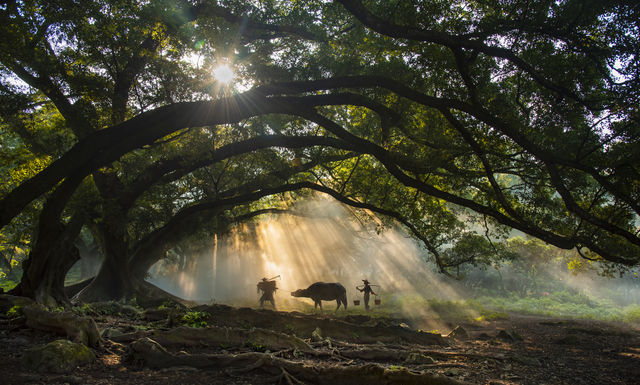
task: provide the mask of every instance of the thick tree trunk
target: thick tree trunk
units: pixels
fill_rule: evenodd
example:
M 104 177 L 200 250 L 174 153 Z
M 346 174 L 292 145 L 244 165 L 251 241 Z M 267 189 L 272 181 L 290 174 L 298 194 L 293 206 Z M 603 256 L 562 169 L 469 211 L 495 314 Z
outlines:
M 17 287 L 13 289 L 10 293 L 14 295 L 19 295 L 32 298 L 37 302 L 47 306 L 54 307 L 60 305 L 68 306 L 70 302 L 64 291 L 64 280 L 68 271 L 79 258 L 79 254 L 74 245 L 60 246 L 53 246 L 43 254 L 38 252 L 32 252 L 23 265 L 24 273 L 21 281 Z
M 74 301 L 93 302 L 115 300 L 126 300 L 134 297 L 134 283 L 126 265 L 116 259 L 106 256 L 97 275 L 89 285 L 82 290 L 74 297 Z
M 40 214 L 37 236 L 29 256 L 23 263 L 23 274 L 20 284 L 10 292 L 12 293 L 28 297 L 48 306 L 56 306 L 60 304 L 69 307 L 69 300 L 64 291 L 64 280 L 68 271 L 79 258 L 79 253 L 74 243 L 85 221 L 84 213 L 76 212 L 66 226 L 60 220 L 61 214 L 72 195 L 82 181 L 83 177 L 70 177 L 57 187 L 47 200 Z
M 75 296 L 74 300 L 85 302 L 131 299 L 134 295 L 134 285 L 129 269 L 128 263 L 129 247 L 128 247 L 126 226 L 127 210 L 119 199 L 123 194 L 125 187 L 112 170 L 102 170 L 94 172 L 94 181 L 103 200 L 102 205 L 103 217 L 100 224 L 92 227 L 94 238 L 97 242 L 102 252 L 103 258 L 99 271 L 92 282 Z
M 64 290 L 64 282 L 67 272 L 80 257 L 79 252 L 74 242 L 82 226 L 83 219 L 77 214 L 67 226 L 58 222 L 56 227 L 48 226 L 44 232 L 42 226 L 38 237 L 28 259 L 23 262 L 23 276 L 18 286 L 12 290 L 11 294 L 29 297 L 46 306 L 56 306 L 60 305 L 69 306 L 70 302 Z
M 92 302 L 114 300 L 130 299 L 134 296 L 135 288 L 128 264 L 128 251 L 127 244 L 124 238 L 122 229 L 116 229 L 115 226 L 108 226 L 104 225 L 99 227 L 100 234 L 99 239 L 104 257 L 98 273 L 90 284 L 79 292 L 73 299 L 84 302 Z

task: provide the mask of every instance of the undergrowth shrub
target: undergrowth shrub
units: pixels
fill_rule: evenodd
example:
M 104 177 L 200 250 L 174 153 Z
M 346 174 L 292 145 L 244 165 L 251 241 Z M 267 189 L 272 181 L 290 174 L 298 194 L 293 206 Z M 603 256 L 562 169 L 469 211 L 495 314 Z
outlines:
M 208 326 L 207 320 L 212 316 L 207 312 L 189 311 L 183 315 L 181 320 L 183 325 L 192 327 L 201 328 Z

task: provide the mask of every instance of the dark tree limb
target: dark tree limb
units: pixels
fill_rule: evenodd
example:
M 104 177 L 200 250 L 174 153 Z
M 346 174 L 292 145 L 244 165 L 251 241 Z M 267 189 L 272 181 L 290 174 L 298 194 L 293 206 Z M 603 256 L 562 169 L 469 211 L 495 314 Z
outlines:
M 360 138 L 353 135 L 334 122 L 315 112 L 302 110 L 299 114 L 309 120 L 314 121 L 342 139 L 360 147 L 362 152 L 369 153 L 376 157 L 397 180 L 407 186 L 416 188 L 424 193 L 473 210 L 481 214 L 488 215 L 502 224 L 522 231 L 563 249 L 573 249 L 576 245 L 577 239 L 552 232 L 525 222 L 521 222 L 507 216 L 497 210 L 466 198 L 449 193 L 408 175 L 403 171 L 391 160 L 387 151 L 373 143 Z M 635 263 L 633 258 L 618 255 L 600 246 L 593 240 L 581 239 L 582 244 L 591 249 L 610 261 L 627 265 Z
M 360 0 L 338 0 L 346 9 L 367 27 L 383 35 L 391 37 L 440 44 L 455 50 L 463 48 L 482 53 L 490 56 L 507 60 L 526 73 L 542 86 L 560 95 L 568 97 L 593 110 L 603 109 L 595 103 L 586 100 L 573 91 L 546 78 L 529 63 L 522 59 L 513 51 L 509 49 L 488 45 L 477 39 L 473 39 L 460 35 L 453 35 L 438 31 L 399 25 L 388 22 L 372 14 Z

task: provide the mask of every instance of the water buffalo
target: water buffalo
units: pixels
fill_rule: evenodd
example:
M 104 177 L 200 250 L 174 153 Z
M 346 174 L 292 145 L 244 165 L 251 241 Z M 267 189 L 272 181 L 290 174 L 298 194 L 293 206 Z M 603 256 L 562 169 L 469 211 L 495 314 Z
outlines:
M 297 297 L 302 297 L 311 298 L 315 304 L 315 309 L 319 306 L 322 311 L 322 300 L 337 300 L 337 305 L 336 312 L 339 308 L 341 303 L 343 304 L 345 311 L 347 307 L 346 289 L 339 283 L 333 283 L 315 282 L 306 289 L 300 289 L 291 293 L 292 296 Z

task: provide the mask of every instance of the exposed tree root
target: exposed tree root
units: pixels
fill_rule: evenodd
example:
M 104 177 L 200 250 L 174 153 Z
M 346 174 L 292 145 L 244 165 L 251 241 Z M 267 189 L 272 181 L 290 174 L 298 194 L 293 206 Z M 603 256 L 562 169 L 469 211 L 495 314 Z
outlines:
M 72 285 L 66 286 L 64 288 L 65 294 L 70 298 L 72 298 L 91 283 L 95 277 L 92 277 L 85 279 Z
M 270 382 L 271 382 L 277 383 L 279 385 L 283 384 L 290 385 L 305 385 L 305 383 L 299 380 L 290 374 L 283 368 L 281 368 L 282 371 L 283 372 Z
M 491 359 L 499 361 L 505 360 L 505 357 L 494 355 L 489 355 L 473 353 L 457 352 L 447 352 L 431 350 L 418 349 L 417 351 L 424 354 L 436 357 L 440 357 L 446 359 L 450 359 L 458 357 L 462 357 L 467 358 L 481 360 Z
M 267 310 L 255 310 L 248 308 L 233 308 L 226 306 L 215 305 L 217 306 L 198 306 L 194 310 L 209 312 L 212 316 L 210 324 L 216 324 L 222 326 L 232 325 L 247 328 L 254 326 L 275 330 L 289 334 L 294 333 L 298 336 L 304 338 L 309 337 L 316 328 L 320 328 L 323 337 L 329 337 L 333 339 L 362 343 L 408 343 L 424 345 L 434 345 L 445 346 L 450 343 L 440 335 L 413 330 L 395 325 L 386 325 L 382 324 L 373 326 L 357 324 L 343 320 L 312 315 L 306 315 L 298 313 L 286 313 Z
M 284 357 L 290 354 L 294 353 L 295 349 L 283 349 L 285 350 L 280 350 L 270 354 L 275 357 Z
M 414 345 L 410 346 L 404 345 L 386 344 L 382 347 L 351 343 L 331 339 L 331 344 L 339 348 L 340 355 L 349 358 L 365 360 L 405 360 L 410 353 L 415 352 L 426 355 L 447 360 L 455 358 L 467 358 L 481 360 L 490 359 L 500 361 L 504 361 L 506 357 L 495 355 L 491 355 L 472 353 L 434 350 L 430 349 L 425 349 L 418 345 Z
M 196 328 L 180 327 L 166 331 L 159 331 L 152 333 L 151 338 L 162 344 L 183 345 L 201 345 L 206 344 L 215 345 L 219 345 L 223 344 L 235 346 L 247 346 L 272 350 L 287 349 L 297 349 L 306 353 L 314 353 L 314 350 L 304 341 L 297 337 L 266 329 L 258 328 L 253 328 L 249 330 L 237 328 L 223 327 L 209 327 L 200 329 Z
M 13 306 L 21 307 L 35 303 L 33 299 L 26 297 L 18 296 L 7 294 L 0 294 L 0 312 L 5 313 L 10 310 Z
M 369 361 L 398 361 L 405 360 L 410 351 L 401 351 L 383 348 L 373 347 L 368 347 L 366 348 L 360 349 L 340 350 L 340 355 L 347 358 L 364 360 Z
M 264 366 L 264 360 L 260 359 L 259 359 L 253 363 L 241 368 L 229 368 L 225 371 L 231 375 L 235 375 L 247 373 L 260 368 Z
M 148 337 L 165 346 L 219 346 L 263 348 L 271 350 L 294 349 L 307 353 L 314 354 L 315 350 L 300 338 L 275 331 L 259 328 L 245 329 L 213 326 L 215 327 L 200 328 L 180 327 L 166 331 L 138 332 L 112 337 L 113 341 L 124 343 L 133 341 L 142 337 Z
M 358 359 L 366 361 L 405 361 L 411 353 L 417 353 L 423 355 L 447 360 L 455 358 L 463 358 L 479 360 L 485 360 L 489 359 L 499 361 L 504 361 L 505 357 L 472 353 L 456 352 L 447 352 L 407 347 L 400 349 L 394 349 L 374 347 L 364 347 L 359 348 L 343 349 L 339 351 L 340 355 L 346 358 L 354 359 Z
M 144 338 L 133 342 L 130 346 L 130 359 L 136 362 L 152 368 L 162 368 L 178 366 L 189 366 L 199 368 L 234 368 L 239 367 L 241 372 L 248 372 L 258 369 L 272 375 L 273 380 L 293 384 L 298 384 L 303 382 L 322 385 L 347 385 L 357 383 L 365 383 L 369 385 L 388 385 L 393 384 L 416 385 L 454 385 L 462 383 L 449 378 L 422 372 L 414 372 L 400 367 L 396 370 L 390 370 L 376 364 L 371 364 L 359 366 L 349 366 L 325 363 L 313 365 L 306 362 L 298 362 L 276 357 L 269 354 L 255 352 L 238 354 L 190 354 L 184 353 L 174 354 L 169 352 L 158 343 L 148 338 Z
M 62 335 L 76 342 L 84 344 L 91 347 L 98 347 L 102 341 L 96 323 L 92 318 L 79 316 L 69 311 L 59 312 L 52 312 L 48 311 L 41 305 L 34 304 L 25 306 L 21 309 L 26 319 L 26 326 L 36 329 L 51 332 Z
M 196 306 L 195 302 L 183 299 L 165 291 L 158 287 L 150 283 L 143 280 L 133 279 L 127 284 L 131 287 L 128 291 L 121 288 L 117 290 L 113 290 L 113 282 L 107 279 L 103 279 L 99 282 L 95 282 L 96 277 L 93 277 L 71 286 L 65 287 L 66 294 L 73 294 L 72 302 L 76 303 L 89 302 L 101 302 L 129 300 L 135 298 L 138 305 L 144 308 L 150 308 L 157 307 L 166 302 L 171 302 L 180 304 L 186 306 Z
M 180 304 L 186 306 L 195 306 L 197 302 L 195 302 L 178 297 L 168 292 L 149 282 L 143 280 L 141 281 L 136 280 L 135 283 L 137 301 L 138 305 L 144 308 L 148 308 L 157 307 L 168 301 Z

